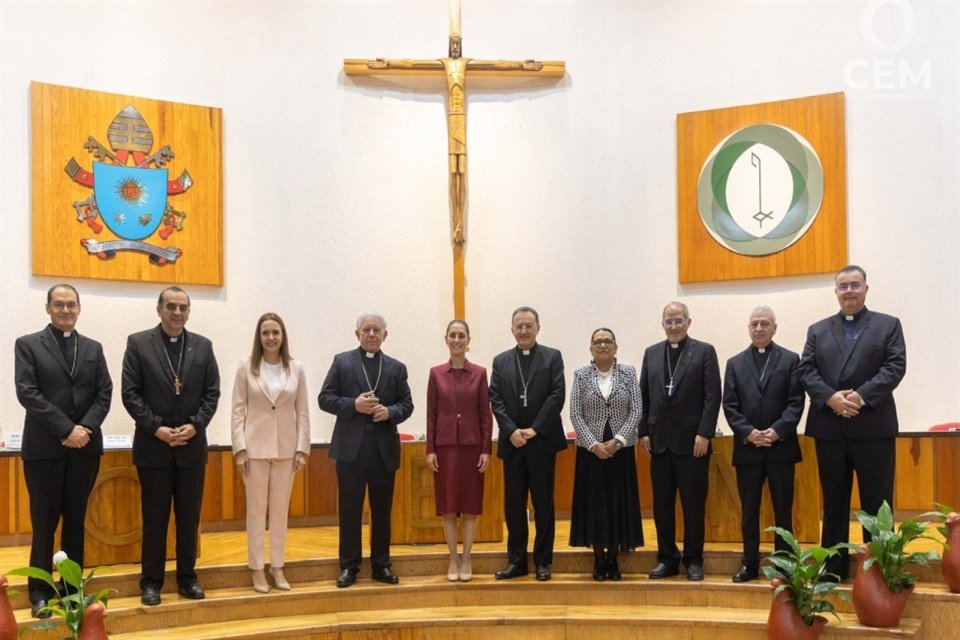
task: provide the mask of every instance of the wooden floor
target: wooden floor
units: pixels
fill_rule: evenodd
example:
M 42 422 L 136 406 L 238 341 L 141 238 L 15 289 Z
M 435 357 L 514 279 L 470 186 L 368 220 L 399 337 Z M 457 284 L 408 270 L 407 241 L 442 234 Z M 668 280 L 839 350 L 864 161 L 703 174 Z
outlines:
M 160 607 L 144 607 L 139 604 L 138 564 L 101 568 L 96 581 L 117 591 L 110 601 L 107 628 L 113 640 L 161 638 L 165 640 L 307 639 L 326 640 L 462 640 L 495 633 L 498 640 L 642 638 L 646 640 L 764 640 L 770 589 L 763 581 L 734 586 L 729 578 L 739 565 L 740 544 L 708 544 L 705 553 L 706 581 L 692 583 L 682 577 L 652 581 L 645 574 L 655 564 L 656 540 L 652 522 L 645 521 L 645 548 L 622 556 L 623 582 L 596 583 L 590 579 L 592 551 L 567 547 L 569 520 L 559 520 L 553 580 L 542 584 L 529 578 L 497 582 L 491 575 L 505 563 L 505 543 L 476 544 L 473 564 L 475 579 L 468 583 L 448 583 L 445 578 L 447 555 L 445 545 L 393 545 L 394 570 L 401 576 L 401 585 L 387 586 L 371 581 L 366 565 L 355 587 L 339 590 L 332 583 L 338 572 L 336 527 L 296 528 L 288 533 L 286 574 L 294 590 L 255 594 L 250 587 L 245 532 L 203 533 L 198 573 L 209 598 L 199 602 L 179 598 L 169 573 Z M 849 604 L 839 603 L 840 621 L 832 618 L 820 640 L 871 640 L 877 638 L 912 638 L 916 640 L 960 639 L 960 595 L 949 594 L 941 583 L 924 583 L 911 598 L 903 624 L 890 630 L 860 628 Z M 27 563 L 28 547 L 0 547 L 0 574 Z M 21 627 L 31 623 L 22 577 L 10 580 L 21 592 L 12 598 Z M 42 640 L 60 638 L 63 634 L 50 631 L 25 636 Z M 852 540 L 860 540 L 860 527 L 851 527 Z M 939 567 L 921 579 L 939 579 Z M 364 549 L 369 548 L 364 528 Z

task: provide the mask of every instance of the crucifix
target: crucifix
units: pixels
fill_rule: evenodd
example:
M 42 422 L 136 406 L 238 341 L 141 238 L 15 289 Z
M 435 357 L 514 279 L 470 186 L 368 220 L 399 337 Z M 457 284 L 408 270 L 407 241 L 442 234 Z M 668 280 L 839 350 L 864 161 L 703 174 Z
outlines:
M 456 318 L 465 319 L 465 255 L 466 233 L 465 218 L 467 155 L 466 132 L 466 103 L 465 86 L 466 76 L 561 77 L 565 74 L 565 65 L 563 61 L 509 60 L 480 60 L 461 57 L 460 4 L 459 0 L 450 0 L 450 28 L 448 57 L 435 59 L 344 59 L 344 72 L 348 75 L 428 75 L 445 76 L 447 81 L 447 114 L 449 169 L 449 192 L 451 204 L 451 242 L 453 246 L 454 286 L 454 309 Z

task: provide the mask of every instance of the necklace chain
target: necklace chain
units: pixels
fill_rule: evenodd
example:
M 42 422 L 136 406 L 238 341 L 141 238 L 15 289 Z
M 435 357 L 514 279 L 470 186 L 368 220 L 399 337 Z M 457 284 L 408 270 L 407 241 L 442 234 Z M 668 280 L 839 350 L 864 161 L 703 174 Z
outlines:
M 376 393 L 376 389 L 378 388 L 382 372 L 383 358 L 381 354 L 379 361 L 378 371 L 375 385 L 371 385 L 370 380 L 367 373 L 365 365 L 362 364 L 362 368 L 364 376 L 365 381 L 371 392 Z
M 668 396 L 672 396 L 674 388 L 673 382 L 675 376 L 679 371 L 682 364 L 682 357 L 685 346 L 679 350 L 676 369 L 671 368 L 670 355 L 668 350 L 667 357 L 667 362 L 669 378 L 669 383 L 667 386 Z
M 180 377 L 185 343 L 185 335 L 181 333 L 180 340 L 180 348 L 177 367 L 174 369 L 169 353 L 169 352 L 164 344 L 163 351 L 171 371 L 174 375 L 174 379 L 173 386 L 175 391 L 175 395 L 180 395 L 183 387 Z

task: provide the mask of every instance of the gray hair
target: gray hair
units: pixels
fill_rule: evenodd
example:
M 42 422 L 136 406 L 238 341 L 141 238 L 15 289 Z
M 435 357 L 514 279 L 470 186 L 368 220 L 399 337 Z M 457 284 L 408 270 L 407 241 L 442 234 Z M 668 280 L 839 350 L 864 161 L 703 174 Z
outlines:
M 356 323 L 356 330 L 359 331 L 362 325 L 363 321 L 368 318 L 374 318 L 378 320 L 382 326 L 385 331 L 387 327 L 387 323 L 385 317 L 381 313 L 375 312 L 365 312 L 358 316 Z
M 674 301 L 667 304 L 664 308 L 662 313 L 662 317 L 665 317 L 668 309 L 675 308 L 679 309 L 682 311 L 684 319 L 690 319 L 688 307 L 685 304 L 678 301 Z
M 768 313 L 770 316 L 772 324 L 777 324 L 776 315 L 772 308 L 766 305 L 761 305 L 754 308 L 750 315 L 752 316 L 757 313 Z

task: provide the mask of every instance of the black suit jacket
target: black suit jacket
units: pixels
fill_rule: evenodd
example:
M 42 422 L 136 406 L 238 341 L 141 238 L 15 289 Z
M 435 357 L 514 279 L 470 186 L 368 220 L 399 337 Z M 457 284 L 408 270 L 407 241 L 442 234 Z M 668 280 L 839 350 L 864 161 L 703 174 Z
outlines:
M 726 419 L 734 434 L 733 465 L 758 464 L 764 462 L 799 462 L 802 458 L 796 430 L 804 407 L 804 393 L 799 381 L 798 371 L 799 355 L 772 342 L 767 348 L 769 354 L 762 382 L 756 367 L 751 347 L 729 359 L 726 365 L 723 394 L 723 408 Z M 772 427 L 780 438 L 770 447 L 758 447 L 745 441 L 753 429 L 764 430 Z
M 673 395 L 668 396 L 666 388 L 669 379 L 665 362 L 667 342 L 663 341 L 648 347 L 644 354 L 640 378 L 640 387 L 643 407 L 638 432 L 639 437 L 650 436 L 653 453 L 671 452 L 682 455 L 692 455 L 696 435 L 712 439 L 715 434 L 721 402 L 721 385 L 717 353 L 712 345 L 687 337 L 675 374 Z
M 133 444 L 133 462 L 137 467 L 160 468 L 175 465 L 181 467 L 205 466 L 207 459 L 206 428 L 216 411 L 220 395 L 220 379 L 218 367 L 210 340 L 198 334 L 184 330 L 186 340 L 181 373 L 182 390 L 179 396 L 174 393 L 174 374 L 167 360 L 161 327 L 158 326 L 129 336 L 123 361 L 122 386 L 121 394 L 124 406 L 135 422 L 135 432 Z M 193 424 L 198 433 L 183 446 L 172 447 L 154 434 L 159 426 L 178 427 L 188 423 Z
M 355 409 L 355 400 L 360 394 L 369 390 L 363 370 L 363 349 L 359 347 L 336 355 L 317 398 L 322 410 L 336 416 L 328 457 L 345 462 L 353 462 L 359 453 L 365 429 L 369 425 L 373 425 L 379 451 L 388 470 L 395 471 L 400 467 L 400 449 L 397 425 L 409 418 L 414 408 L 405 365 L 381 352 L 382 362 L 382 374 L 376 393 L 381 405 L 388 409 L 389 420 L 375 423 L 371 415 L 358 413 Z
M 883 438 L 896 436 L 898 432 L 898 419 L 893 392 L 905 375 L 906 365 L 906 348 L 900 320 L 892 316 L 866 310 L 859 320 L 853 345 L 845 351 L 842 321 L 839 313 L 813 324 L 808 330 L 800 366 L 800 377 L 802 385 L 810 397 L 811 404 L 805 428 L 806 435 L 825 440 Z M 854 389 L 866 403 L 855 418 L 844 418 L 836 415 L 826 403 L 836 390 Z
M 565 385 L 564 368 L 561 352 L 537 343 L 532 351 L 527 383 L 527 395 L 528 407 L 539 407 L 531 425 L 518 424 L 520 403 L 516 365 L 517 347 L 512 348 L 496 356 L 492 366 L 490 386 L 491 405 L 498 424 L 498 458 L 508 459 L 516 449 L 510 441 L 511 434 L 518 428 L 532 427 L 538 435 L 527 442 L 525 448 L 531 453 L 544 452 L 555 453 L 568 447 L 561 416 L 565 400 Z
M 112 383 L 100 343 L 77 333 L 77 362 L 72 376 L 58 344 L 48 328 L 42 331 L 18 338 L 15 344 L 15 381 L 18 400 L 25 410 L 21 457 L 25 460 L 40 460 L 66 457 L 68 449 L 60 443 L 79 424 L 92 430 L 89 443 L 77 451 L 88 456 L 100 456 L 104 452 L 101 426 L 111 406 Z

